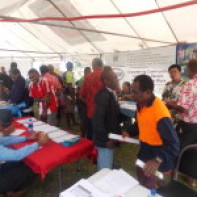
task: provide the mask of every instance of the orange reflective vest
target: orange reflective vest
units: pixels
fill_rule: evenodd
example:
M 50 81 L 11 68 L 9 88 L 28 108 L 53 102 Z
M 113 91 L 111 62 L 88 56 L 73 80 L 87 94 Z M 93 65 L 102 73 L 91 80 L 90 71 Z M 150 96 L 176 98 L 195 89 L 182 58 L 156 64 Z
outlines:
M 156 96 L 151 106 L 147 106 L 143 107 L 140 111 L 137 112 L 137 117 L 139 132 L 139 137 L 140 141 L 144 142 L 150 145 L 153 145 L 158 146 L 163 145 L 163 142 L 160 136 L 157 126 L 159 120 L 166 117 L 169 118 L 171 118 L 170 112 L 169 111 L 163 102 L 158 98 Z

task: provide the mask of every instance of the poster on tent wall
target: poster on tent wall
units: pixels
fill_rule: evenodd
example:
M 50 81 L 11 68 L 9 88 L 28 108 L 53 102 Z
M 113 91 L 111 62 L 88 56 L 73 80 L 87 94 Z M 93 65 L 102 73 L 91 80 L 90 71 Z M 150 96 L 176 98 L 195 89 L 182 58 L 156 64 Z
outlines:
M 176 63 L 176 48 L 175 46 L 172 46 L 168 47 L 164 47 L 142 50 L 125 52 L 123 53 L 107 54 L 102 57 L 104 61 L 105 65 L 109 65 L 113 67 L 115 72 L 116 72 L 120 81 L 120 84 L 125 81 L 129 81 L 131 82 L 134 78 L 136 76 L 142 74 L 146 74 L 151 76 L 154 81 L 155 85 L 155 89 L 154 94 L 160 97 L 161 97 L 162 92 L 165 84 L 170 80 L 168 73 L 168 67 L 172 64 Z
M 176 54 L 177 58 L 177 64 L 180 64 L 182 68 L 182 74 L 184 78 L 187 78 L 186 69 L 186 65 L 190 59 L 197 58 L 197 43 L 192 43 L 194 44 L 186 44 L 178 45 L 176 50 L 177 56 Z

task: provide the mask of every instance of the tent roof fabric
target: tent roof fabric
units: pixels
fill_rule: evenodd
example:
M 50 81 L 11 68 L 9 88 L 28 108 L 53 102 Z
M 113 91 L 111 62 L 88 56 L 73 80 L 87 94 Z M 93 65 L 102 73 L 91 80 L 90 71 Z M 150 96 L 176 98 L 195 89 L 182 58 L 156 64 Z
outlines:
M 98 0 L 36 0 L 14 0 L 10 1 L 3 1 L 0 5 L 0 19 L 12 20 L 19 19 L 30 19 L 44 17 L 75 17 L 97 15 L 135 13 L 153 10 L 187 2 L 194 3 L 188 6 L 155 13 L 132 17 L 106 18 L 88 19 L 73 21 L 54 21 L 49 20 L 45 21 L 24 23 L 12 22 L 0 22 L 0 57 L 13 57 L 40 58 L 61 57 L 67 55 L 89 54 L 92 55 L 134 50 L 163 46 L 173 45 L 184 42 L 197 42 L 197 26 L 196 19 L 197 1 L 181 0 Z

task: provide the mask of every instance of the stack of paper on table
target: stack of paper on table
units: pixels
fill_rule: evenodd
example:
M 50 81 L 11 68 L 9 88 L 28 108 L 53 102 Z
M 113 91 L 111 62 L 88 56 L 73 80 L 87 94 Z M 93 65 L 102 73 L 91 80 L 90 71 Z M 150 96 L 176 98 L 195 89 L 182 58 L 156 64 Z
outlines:
M 14 132 L 13 132 L 9 135 L 14 136 L 18 136 L 25 132 L 25 130 L 21 129 L 15 129 Z
M 48 134 L 48 137 L 51 138 L 51 139 L 60 137 L 66 135 L 64 134 L 68 134 L 68 132 L 61 130 L 55 130 L 57 131 L 53 131 Z
M 118 194 L 122 194 L 126 192 L 131 188 L 136 185 L 139 184 L 137 180 L 136 180 L 127 173 L 121 169 L 117 170 L 113 170 L 106 176 L 101 179 L 100 179 L 94 183 L 94 186 L 101 191 L 105 193 L 112 194 L 113 196 Z
M 20 123 L 24 125 L 24 124 L 29 122 L 29 119 L 33 120 L 32 121 L 32 122 L 37 121 L 37 119 L 32 117 L 27 118 L 24 118 L 20 120 L 15 121 L 19 123 Z
M 78 137 L 77 135 L 69 134 L 64 134 L 66 135 L 56 138 L 54 138 L 51 140 L 57 143 L 60 143 L 71 140 L 72 139 Z
M 33 126 L 33 128 L 34 132 L 38 132 L 41 131 L 45 133 L 50 133 L 48 132 L 59 130 L 57 127 L 46 124 L 42 124 L 42 125 Z
M 123 109 L 127 109 L 135 111 L 137 110 L 137 108 L 136 104 L 131 104 L 133 105 L 126 103 L 122 102 L 124 103 L 119 102 L 121 108 Z
M 41 121 L 33 121 L 33 127 L 42 125 L 46 125 L 47 124 Z M 26 127 L 28 127 L 29 122 L 27 122 L 29 121 L 25 122 L 22 124 Z
M 46 123 L 43 122 L 38 120 L 38 121 L 33 122 L 33 126 L 38 126 Z
M 57 127 L 46 124 L 42 124 L 42 125 L 35 126 L 33 130 L 36 132 L 43 131 L 41 132 L 47 133 L 48 137 L 53 141 L 57 143 L 61 143 L 65 141 L 70 140 L 76 137 L 78 137 L 77 135 L 71 134 L 58 128 Z
M 136 105 L 122 104 L 121 107 L 122 109 L 126 109 L 136 111 L 137 109 Z
M 58 131 L 55 131 L 48 133 L 49 138 L 53 141 L 57 143 L 61 143 L 65 141 L 70 140 L 79 136 L 72 134 L 71 134 L 65 131 L 61 130 L 56 130 Z
M 125 193 L 133 187 L 139 184 L 137 180 L 136 180 L 127 173 L 121 169 L 119 170 L 112 170 L 110 173 L 98 180 L 93 183 L 91 183 L 87 180 L 82 179 L 73 186 L 60 194 L 60 197 L 109 197 L 113 197 L 124 196 L 124 192 Z
M 110 133 L 108 136 L 109 138 L 115 140 L 125 142 L 137 144 L 139 144 L 139 140 L 137 139 L 132 138 L 128 137 L 123 138 L 122 135 L 121 135 Z
M 28 127 L 28 125 L 29 119 L 31 119 L 33 123 L 33 131 L 36 132 L 41 132 L 39 131 L 46 133 L 51 140 L 57 143 L 61 143 L 65 141 L 70 140 L 79 136 L 75 135 L 74 135 L 60 129 L 58 127 L 52 126 L 44 122 L 40 121 L 35 118 L 25 118 L 26 119 L 17 120 L 16 122 L 23 124 L 24 126 Z M 16 130 L 16 131 L 11 134 L 14 135 L 19 135 L 23 133 L 25 131 L 23 130 Z

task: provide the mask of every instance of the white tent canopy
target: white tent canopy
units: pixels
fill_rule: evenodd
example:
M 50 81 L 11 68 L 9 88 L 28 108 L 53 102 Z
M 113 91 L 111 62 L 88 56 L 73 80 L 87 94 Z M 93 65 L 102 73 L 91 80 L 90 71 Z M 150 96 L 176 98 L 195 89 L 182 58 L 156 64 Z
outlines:
M 197 16 L 196 12 L 197 8 L 197 4 L 181 7 L 183 8 L 172 9 L 167 11 L 133 17 L 121 18 L 113 18 L 91 19 L 72 21 L 46 21 L 26 23 L 8 22 L 0 22 L 0 58 L 10 57 L 15 58 L 25 58 L 34 60 L 39 59 L 58 58 L 62 58 L 69 55 L 89 54 L 93 55 L 133 50 L 144 49 L 155 47 L 173 45 L 184 42 L 197 42 Z M 29 19 L 43 17 L 74 17 L 92 15 L 112 14 L 133 13 L 161 8 L 172 5 L 183 3 L 190 0 L 98 0 L 17 0 L 7 1 L 3 0 L 0 5 L 0 18 L 12 20 L 17 19 Z

